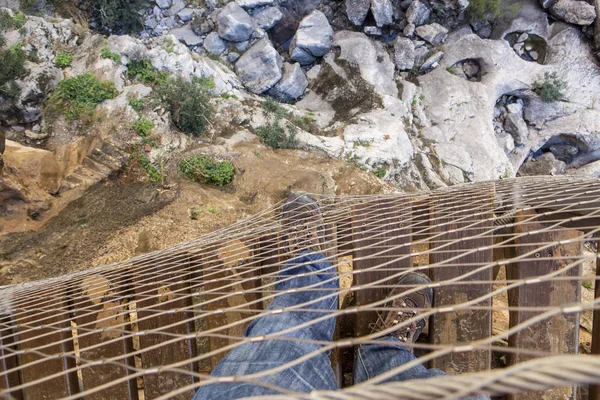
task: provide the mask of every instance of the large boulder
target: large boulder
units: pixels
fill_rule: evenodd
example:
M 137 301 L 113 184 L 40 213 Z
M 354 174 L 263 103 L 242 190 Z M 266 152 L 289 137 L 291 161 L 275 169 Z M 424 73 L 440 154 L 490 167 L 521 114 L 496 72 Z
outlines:
M 304 72 L 299 63 L 290 64 L 285 62 L 281 80 L 269 91 L 269 95 L 282 102 L 287 102 L 296 100 L 302 96 L 308 86 L 308 81 Z
M 248 40 L 254 30 L 252 20 L 246 11 L 235 2 L 230 2 L 221 11 L 218 16 L 217 22 L 218 26 L 218 32 L 221 37 L 226 40 L 236 42 L 242 42 Z
M 433 24 L 418 26 L 415 30 L 416 34 L 421 38 L 429 43 L 434 46 L 436 46 L 446 40 L 448 33 L 448 29 L 437 23 L 431 23 Z
M 362 25 L 368 13 L 371 6 L 371 0 L 346 0 L 346 10 L 348 19 L 355 25 L 358 26 Z
M 407 23 L 410 25 L 417 26 L 424 25 L 430 17 L 431 11 L 423 1 L 419 0 L 414 0 L 407 9 L 406 14 Z
M 317 57 L 321 57 L 329 52 L 333 39 L 334 32 L 326 17 L 321 11 L 315 10 L 301 21 L 297 31 L 290 45 L 290 58 L 295 61 L 299 62 L 302 66 L 313 63 Z
M 54 193 L 58 190 L 61 178 L 62 178 L 60 166 L 54 154 L 47 150 L 28 147 L 12 141 L 6 141 L 6 148 L 3 157 L 5 164 L 17 169 L 21 175 L 26 176 L 37 183 L 39 187 L 49 193 Z
M 174 29 L 171 32 L 178 40 L 190 47 L 198 46 L 202 44 L 202 38 L 195 33 L 190 25 L 186 25 L 182 27 Z
M 258 11 L 259 12 L 254 13 L 253 18 L 256 24 L 261 28 L 265 30 L 269 30 L 282 19 L 283 15 L 279 9 L 275 7 L 267 7 Z
M 407 38 L 403 37 L 398 37 L 394 44 L 394 61 L 397 69 L 401 71 L 407 70 L 411 70 L 413 68 L 415 61 L 415 47 L 413 41 Z
M 382 27 L 393 23 L 394 10 L 392 4 L 390 0 L 372 0 L 371 5 L 371 10 L 375 20 L 377 26 Z
M 558 0 L 555 4 L 550 7 L 551 13 L 556 17 L 570 23 L 577 25 L 582 25 L 586 26 L 592 24 L 596 18 L 596 11 L 594 6 L 580 0 Z
M 223 53 L 227 47 L 227 43 L 215 32 L 211 32 L 205 39 L 203 43 L 205 50 L 211 54 L 215 55 L 219 55 Z
M 236 65 L 237 74 L 244 85 L 252 92 L 258 94 L 265 92 L 274 86 L 282 77 L 282 62 L 281 58 L 268 39 L 261 39 L 243 54 L 237 62 Z

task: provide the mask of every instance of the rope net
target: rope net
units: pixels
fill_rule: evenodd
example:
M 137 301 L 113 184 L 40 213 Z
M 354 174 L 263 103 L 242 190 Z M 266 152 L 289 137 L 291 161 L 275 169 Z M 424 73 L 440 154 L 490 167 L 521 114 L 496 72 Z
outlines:
M 600 369 L 600 299 L 596 269 L 600 223 L 600 179 L 534 177 L 467 185 L 433 192 L 366 196 L 316 196 L 322 216 L 322 252 L 330 266 L 318 272 L 323 282 L 337 282 L 334 292 L 314 285 L 284 291 L 276 290 L 275 284 L 294 278 L 279 271 L 297 255 L 291 244 L 291 233 L 304 225 L 282 224 L 282 202 L 251 218 L 174 247 L 121 262 L 52 279 L 0 288 L 0 397 L 10 399 L 190 399 L 200 386 L 221 382 L 248 382 L 267 387 L 283 398 L 393 398 L 424 399 L 513 394 L 516 399 L 541 398 L 581 398 L 599 399 Z M 422 271 L 432 279 L 431 285 L 406 285 L 404 295 L 430 286 L 434 291 L 434 304 L 398 326 L 406 326 L 423 317 L 429 323 L 417 342 L 406 344 L 418 358 L 355 386 L 352 380 L 353 356 L 358 345 L 380 343 L 393 329 L 372 331 L 379 313 L 390 310 L 388 294 L 408 271 Z M 248 343 L 268 340 L 313 343 L 316 349 L 291 362 L 248 376 L 210 376 L 211 371 L 230 350 Z M 263 378 L 325 353 L 329 355 L 341 390 L 296 394 L 283 385 L 268 384 Z M 283 313 L 310 313 L 314 316 L 301 324 L 258 337 L 244 337 L 244 328 L 259 318 Z M 334 309 L 318 308 L 314 299 L 281 309 L 268 306 L 277 297 L 305 291 L 322 291 L 322 299 L 337 298 L 339 306 Z M 441 369 L 451 374 L 424 381 L 381 382 L 418 364 Z M 293 332 L 333 319 L 338 326 L 332 340 L 299 339 Z

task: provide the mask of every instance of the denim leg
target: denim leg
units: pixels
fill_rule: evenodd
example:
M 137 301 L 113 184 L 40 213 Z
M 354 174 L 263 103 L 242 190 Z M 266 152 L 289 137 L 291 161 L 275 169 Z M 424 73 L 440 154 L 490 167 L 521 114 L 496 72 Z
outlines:
M 409 349 L 402 345 L 400 341 L 392 336 L 387 336 L 379 339 L 388 342 L 387 344 L 375 344 L 361 345 L 355 354 L 354 375 L 354 383 L 357 384 L 361 383 L 416 359 L 414 355 Z M 427 369 L 421 364 L 418 365 L 384 380 L 382 383 L 389 382 L 419 379 L 424 379 L 446 375 L 446 373 L 438 369 Z M 469 400 L 489 400 L 489 397 L 476 397 Z
M 323 297 L 337 292 L 339 285 L 337 274 L 331 263 L 325 260 L 323 255 L 318 253 L 305 252 L 290 261 L 282 268 L 275 289 L 281 291 L 313 285 L 315 290 L 306 290 L 278 295 L 266 309 L 278 309 L 316 300 L 303 308 L 333 310 L 338 308 L 338 296 Z M 219 363 L 210 375 L 217 376 L 237 376 L 251 374 L 286 364 L 322 347 L 316 344 L 276 340 L 268 340 L 263 342 L 248 343 L 237 347 L 228 353 Z M 327 352 L 282 371 L 259 379 L 264 382 L 298 392 L 309 392 L 313 390 L 336 390 L 337 385 Z M 318 318 L 326 314 L 318 312 L 293 311 L 264 316 L 251 322 L 244 333 L 244 337 L 255 337 L 279 332 Z M 279 392 L 251 383 L 240 382 L 230 384 L 222 383 L 208 385 L 200 388 L 194 396 L 194 400 L 207 399 L 233 399 L 243 397 L 278 394 Z M 284 337 L 325 341 L 332 341 L 336 318 L 330 318 L 282 335 Z M 322 271 L 323 272 L 306 276 L 297 275 Z

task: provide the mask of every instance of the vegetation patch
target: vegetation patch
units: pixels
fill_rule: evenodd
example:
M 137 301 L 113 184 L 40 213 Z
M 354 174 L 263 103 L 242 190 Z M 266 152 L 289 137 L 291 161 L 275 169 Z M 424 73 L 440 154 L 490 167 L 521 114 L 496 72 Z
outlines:
M 159 182 L 164 183 L 165 175 L 161 168 L 157 168 L 150 160 L 146 154 L 141 150 L 132 154 L 133 160 L 137 161 L 141 168 L 146 172 L 148 179 L 152 182 Z
M 59 87 L 51 96 L 48 101 L 48 106 L 53 109 L 65 115 L 68 121 L 72 121 L 79 118 L 93 114 L 96 105 L 105 100 L 115 98 L 118 93 L 112 81 L 102 81 L 98 79 L 91 73 L 87 73 L 63 80 L 59 83 Z
M 153 85 L 160 86 L 166 84 L 168 79 L 168 73 L 165 71 L 159 71 L 154 68 L 150 60 L 144 59 L 145 60 L 132 61 L 127 65 L 128 69 L 128 75 L 129 79 L 136 80 L 144 83 L 148 83 Z
M 542 101 L 547 102 L 553 102 L 562 100 L 564 97 L 564 91 L 566 88 L 566 82 L 560 78 L 556 72 L 551 73 L 547 72 L 543 76 L 538 77 L 533 86 L 533 90 L 541 97 Z
M 207 154 L 199 154 L 185 158 L 179 163 L 179 167 L 182 173 L 189 179 L 194 182 L 213 184 L 220 186 L 228 184 L 232 181 L 234 174 L 234 169 L 233 164 L 229 161 L 219 161 Z
M 179 76 L 169 78 L 164 85 L 158 87 L 155 92 L 155 99 L 169 111 L 173 122 L 182 132 L 196 136 L 201 136 L 209 124 L 213 112 L 213 108 L 210 102 L 211 96 L 209 91 L 215 87 L 212 78 L 205 78 L 193 77 L 190 81 Z
M 139 136 L 144 137 L 146 137 L 150 135 L 155 124 L 151 121 L 146 119 L 140 119 L 133 124 L 133 128 Z
M 467 10 L 469 14 L 470 23 L 474 23 L 486 21 L 493 21 L 501 17 L 510 18 L 516 16 L 521 5 L 517 2 L 510 4 L 502 0 L 472 0 L 469 4 Z
M 281 120 L 284 118 L 289 117 L 289 114 L 280 104 L 269 98 L 263 102 L 263 112 L 268 121 L 267 123 L 259 127 L 256 133 L 266 145 L 275 149 L 284 148 L 296 148 L 298 144 L 296 139 L 297 131 L 296 126 L 291 123 L 287 124 L 287 129 L 281 125 Z
M 20 89 L 14 80 L 20 77 L 25 73 L 24 63 L 26 59 L 26 53 L 23 51 L 21 43 L 17 43 L 9 48 L 0 51 L 0 58 L 3 64 L 0 70 L 0 96 L 13 99 L 18 97 L 20 93 Z
M 73 58 L 71 54 L 67 53 L 59 53 L 56 57 L 55 61 L 55 65 L 60 68 L 65 68 L 70 66 Z
M 121 34 L 140 31 L 143 26 L 143 18 L 140 12 L 144 6 L 144 0 L 82 0 L 80 7 L 87 10 L 91 19 L 97 27 L 97 29 L 106 33 L 114 33 Z
M 101 51 L 101 57 L 105 59 L 110 59 L 114 62 L 119 65 L 121 64 L 121 59 L 120 55 L 116 53 L 111 51 L 108 47 L 104 47 Z
M 128 98 L 128 104 L 139 114 L 142 112 L 145 102 L 144 98 L 141 98 L 132 97 Z

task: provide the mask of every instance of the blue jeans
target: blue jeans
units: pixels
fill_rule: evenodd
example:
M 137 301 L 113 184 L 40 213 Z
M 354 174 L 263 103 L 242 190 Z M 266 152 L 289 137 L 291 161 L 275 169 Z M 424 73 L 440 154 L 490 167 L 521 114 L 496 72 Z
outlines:
M 314 301 L 302 308 L 318 310 L 335 310 L 338 306 L 338 295 L 333 295 L 339 288 L 337 273 L 331 263 L 325 260 L 322 254 L 306 252 L 289 261 L 282 269 L 275 287 L 279 291 L 310 286 L 312 290 L 279 294 L 266 309 L 278 309 Z M 238 376 L 256 373 L 292 362 L 309 353 L 322 348 L 320 344 L 288 340 L 268 340 L 240 345 L 228 353 L 218 364 L 211 375 L 216 376 Z M 310 392 L 314 390 L 334 390 L 338 389 L 328 352 L 324 352 L 282 371 L 260 378 L 266 384 L 297 392 Z M 415 359 L 414 355 L 395 338 L 390 336 L 379 339 L 388 341 L 386 345 L 378 344 L 362 345 L 357 349 L 354 370 L 354 383 L 358 384 Z M 291 311 L 278 314 L 267 315 L 252 321 L 244 333 L 244 337 L 253 337 L 276 333 L 327 315 L 323 312 Z M 281 394 L 272 388 L 244 382 L 211 384 L 201 387 L 194 396 L 194 400 L 209 399 L 229 399 L 276 394 Z M 328 342 L 332 342 L 336 321 L 333 317 L 279 335 L 289 338 Z M 446 374 L 440 370 L 430 369 L 419 365 L 394 376 L 384 382 L 428 378 Z M 306 273 L 314 273 L 307 276 L 293 276 Z

